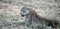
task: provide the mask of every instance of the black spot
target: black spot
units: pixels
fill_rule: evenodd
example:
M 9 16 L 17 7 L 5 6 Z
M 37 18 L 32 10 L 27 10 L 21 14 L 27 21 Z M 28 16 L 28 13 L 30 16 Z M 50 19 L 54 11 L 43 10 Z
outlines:
M 57 26 L 55 26 L 59 24 L 57 22 L 53 22 L 49 21 L 47 26 L 50 26 L 54 28 L 57 28 Z

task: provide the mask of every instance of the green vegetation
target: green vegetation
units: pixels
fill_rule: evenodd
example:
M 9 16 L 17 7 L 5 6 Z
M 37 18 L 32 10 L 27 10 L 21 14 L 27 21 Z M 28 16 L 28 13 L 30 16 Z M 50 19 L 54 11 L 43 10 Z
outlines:
M 0 25 L 0 29 L 2 29 L 2 27 L 4 26 Z
M 60 28 L 60 23 L 56 26 Z
M 60 15 L 60 12 L 58 12 L 57 15 Z
M 22 18 L 23 17 L 15 16 L 11 16 L 11 18 L 15 21 L 21 20 Z
M 47 12 L 49 12 L 49 7 L 46 7 L 45 10 Z
M 31 4 L 28 5 L 28 6 L 33 8 L 37 8 L 37 5 Z

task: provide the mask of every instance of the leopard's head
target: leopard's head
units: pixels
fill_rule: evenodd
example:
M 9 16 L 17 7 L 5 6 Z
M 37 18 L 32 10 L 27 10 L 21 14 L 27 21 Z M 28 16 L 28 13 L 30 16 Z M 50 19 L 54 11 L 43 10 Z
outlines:
M 20 13 L 22 17 L 30 13 L 30 11 L 28 9 L 30 8 L 24 7 L 23 6 Z

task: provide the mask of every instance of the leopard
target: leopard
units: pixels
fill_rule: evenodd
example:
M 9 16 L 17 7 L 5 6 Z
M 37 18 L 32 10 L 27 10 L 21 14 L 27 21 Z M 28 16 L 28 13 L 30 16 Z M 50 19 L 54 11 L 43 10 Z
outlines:
M 23 24 L 28 27 L 30 27 L 34 29 L 34 28 L 37 29 L 45 29 L 47 27 L 43 28 L 45 24 L 46 27 L 47 26 L 51 26 L 53 28 L 57 28 L 58 23 L 59 25 L 58 21 L 52 19 L 48 19 L 39 15 L 38 13 L 31 8 L 25 7 L 21 7 L 23 8 L 19 11 L 21 11 L 20 14 L 23 18 L 23 20 L 21 21 L 19 21 L 16 23 Z M 41 25 L 43 26 L 40 26 Z

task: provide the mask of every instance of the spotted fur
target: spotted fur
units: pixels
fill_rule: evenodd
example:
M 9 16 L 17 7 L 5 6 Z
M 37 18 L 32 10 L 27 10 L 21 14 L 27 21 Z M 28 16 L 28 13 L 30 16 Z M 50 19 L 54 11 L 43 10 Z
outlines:
M 37 15 L 37 11 L 36 13 L 33 9 L 30 8 L 24 7 L 20 10 L 24 12 L 23 13 L 21 12 L 22 17 L 26 16 L 27 19 L 28 17 L 28 21 L 29 19 L 31 23 L 32 22 L 31 24 L 35 22 L 36 20 L 40 23 L 42 23 L 48 26 L 50 26 L 54 28 L 58 27 L 55 25 L 58 25 L 58 21 L 50 19 L 44 18 L 38 14 Z M 34 20 L 35 21 L 33 21 L 33 20 Z

